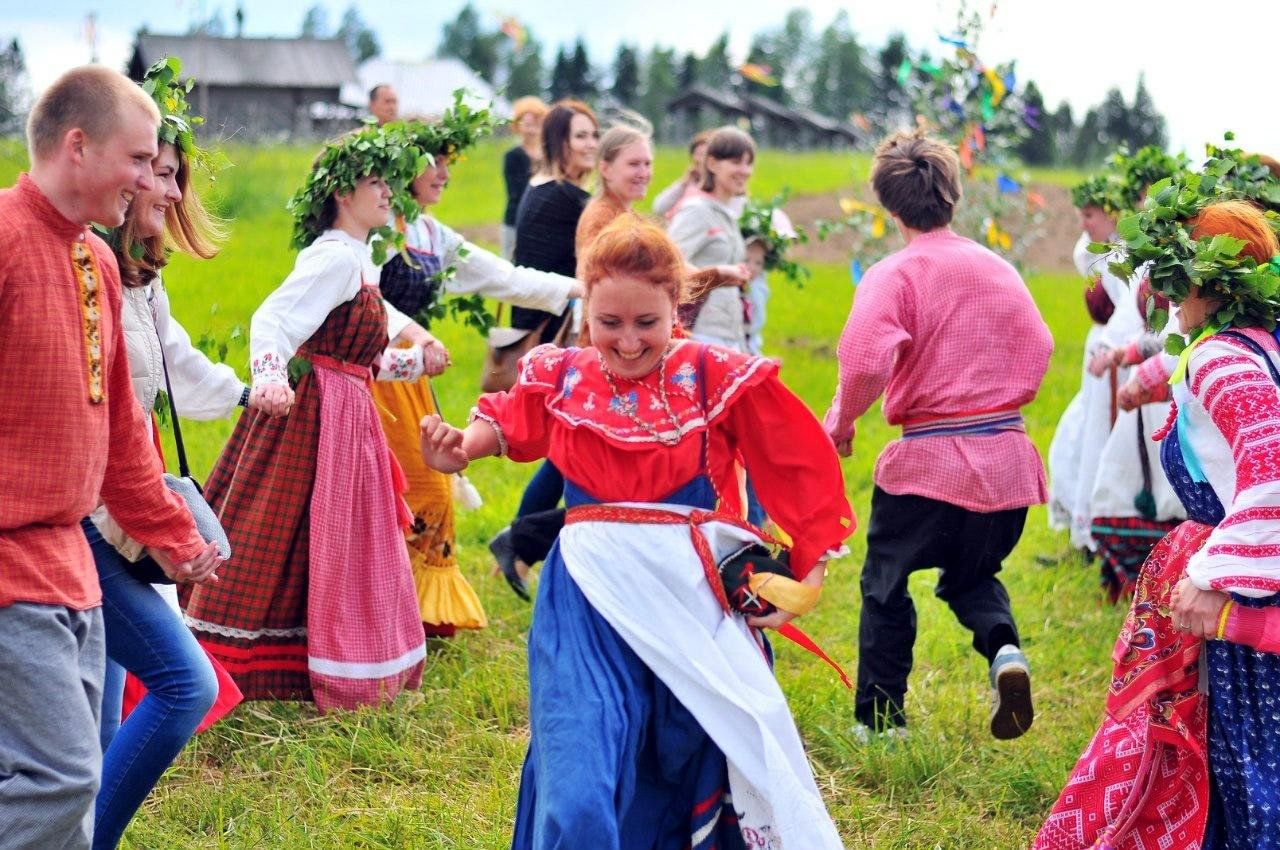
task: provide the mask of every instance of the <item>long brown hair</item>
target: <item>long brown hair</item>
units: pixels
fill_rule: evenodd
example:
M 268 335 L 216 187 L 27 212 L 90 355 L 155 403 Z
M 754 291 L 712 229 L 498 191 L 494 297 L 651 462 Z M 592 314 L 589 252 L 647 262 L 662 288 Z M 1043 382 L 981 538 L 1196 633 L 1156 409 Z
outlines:
M 189 161 L 179 147 L 162 142 L 159 150 L 173 149 L 177 162 L 175 177 L 182 199 L 167 209 L 164 234 L 148 237 L 137 236 L 142 209 L 140 204 L 131 204 L 116 241 L 116 253 L 123 285 L 135 288 L 150 283 L 166 264 L 170 253 L 175 250 L 204 260 L 216 256 L 225 237 L 225 224 L 209 213 L 191 186 Z M 135 257 L 129 246 L 140 245 L 142 255 Z
M 564 99 L 555 103 L 543 119 L 542 132 L 542 146 L 543 150 L 542 173 L 548 174 L 558 181 L 568 180 L 567 168 L 570 156 L 571 125 L 574 115 L 579 114 L 586 116 L 598 130 L 599 123 L 592 109 L 581 101 L 573 99 Z

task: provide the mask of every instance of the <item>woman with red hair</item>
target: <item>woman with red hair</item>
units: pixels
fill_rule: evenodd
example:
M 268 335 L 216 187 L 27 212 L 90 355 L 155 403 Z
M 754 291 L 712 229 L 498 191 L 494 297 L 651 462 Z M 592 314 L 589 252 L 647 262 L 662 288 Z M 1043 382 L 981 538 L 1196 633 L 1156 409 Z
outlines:
M 833 446 L 808 408 L 779 381 L 776 362 L 671 336 L 685 265 L 675 245 L 658 227 L 624 215 L 601 231 L 581 265 L 591 345 L 585 348 L 536 347 L 524 360 L 512 391 L 482 396 L 465 431 L 428 416 L 421 423 L 423 458 L 440 472 L 458 472 L 476 458 L 502 454 L 522 463 L 549 457 L 565 475 L 566 524 L 543 567 L 529 642 L 531 739 L 520 788 L 513 847 L 522 850 L 570 846 L 662 850 L 755 846 L 762 837 L 805 850 L 835 850 L 842 845 L 817 789 L 786 701 L 770 669 L 770 651 L 759 629 L 781 627 L 807 606 L 776 600 L 783 610 L 750 611 L 727 564 L 764 538 L 737 518 L 735 456 L 745 457 L 770 516 L 795 540 L 788 565 L 800 582 L 777 582 L 813 599 L 823 580 L 823 557 L 853 531 L 853 520 Z M 727 496 L 722 512 L 715 512 L 720 492 Z
M 1280 619 L 1280 381 L 1280 345 L 1269 331 L 1280 309 L 1280 246 L 1264 214 L 1247 201 L 1225 201 L 1187 210 L 1179 206 L 1178 196 L 1201 185 L 1173 185 L 1138 217 L 1140 233 L 1128 240 L 1132 262 L 1196 252 L 1195 278 L 1186 275 L 1191 263 L 1157 261 L 1150 269 L 1151 287 L 1180 305 L 1177 321 L 1190 341 L 1173 376 L 1175 402 L 1168 423 L 1157 433 L 1163 466 L 1189 517 L 1156 546 L 1142 568 L 1130 614 L 1119 636 L 1105 720 L 1076 767 L 1034 846 L 1039 850 L 1096 847 L 1255 850 L 1280 847 Z M 1238 252 L 1231 243 L 1212 245 L 1222 235 L 1241 242 Z M 1170 210 L 1184 218 L 1171 229 Z

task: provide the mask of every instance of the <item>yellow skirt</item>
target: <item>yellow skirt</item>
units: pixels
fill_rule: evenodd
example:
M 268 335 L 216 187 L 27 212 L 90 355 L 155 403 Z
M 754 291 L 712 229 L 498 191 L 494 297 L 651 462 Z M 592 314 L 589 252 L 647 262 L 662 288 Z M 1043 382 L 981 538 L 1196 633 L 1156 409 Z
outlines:
M 415 382 L 377 381 L 372 383 L 374 397 L 387 441 L 405 473 L 409 487 L 405 497 L 414 518 L 406 538 L 422 621 L 427 624 L 467 629 L 484 628 L 488 623 L 481 602 L 458 566 L 455 553 L 454 511 L 451 476 L 433 470 L 423 463 L 420 451 L 419 422 L 423 416 L 436 412 L 428 377 Z

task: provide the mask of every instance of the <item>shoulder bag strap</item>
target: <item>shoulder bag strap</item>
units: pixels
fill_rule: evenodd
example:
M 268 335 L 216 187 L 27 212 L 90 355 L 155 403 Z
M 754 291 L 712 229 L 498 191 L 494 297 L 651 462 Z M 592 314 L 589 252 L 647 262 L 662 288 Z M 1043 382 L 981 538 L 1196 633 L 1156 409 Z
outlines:
M 170 411 L 172 427 L 178 459 L 180 477 L 191 478 L 186 452 L 181 433 L 178 414 L 167 367 L 167 359 L 164 353 L 164 342 L 161 336 L 158 324 L 158 318 L 154 303 L 149 303 L 160 354 L 167 398 Z

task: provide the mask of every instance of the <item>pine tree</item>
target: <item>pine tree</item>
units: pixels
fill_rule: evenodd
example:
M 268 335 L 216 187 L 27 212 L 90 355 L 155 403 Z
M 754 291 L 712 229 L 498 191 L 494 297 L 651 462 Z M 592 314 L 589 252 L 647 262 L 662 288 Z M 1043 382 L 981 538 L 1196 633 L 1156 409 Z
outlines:
M 698 63 L 698 80 L 703 84 L 717 91 L 723 91 L 729 88 L 734 76 L 735 72 L 730 60 L 728 50 L 728 33 L 726 32 L 717 39 Z
M 903 61 L 910 57 L 905 37 L 901 32 L 892 34 L 877 56 L 877 67 L 871 112 L 882 126 L 887 126 L 903 123 L 904 117 L 910 114 L 909 96 L 898 79 L 899 69 Z
M 550 89 L 550 97 L 553 102 L 569 96 L 573 93 L 573 82 L 569 59 L 565 52 L 563 47 L 558 47 L 551 74 Z
M 1065 164 L 1072 153 L 1078 131 L 1074 121 L 1073 110 L 1068 102 L 1062 101 L 1050 119 L 1054 140 L 1054 149 L 1056 153 L 1055 164 Z
M 506 37 L 497 31 L 487 33 L 482 31 L 478 12 L 469 1 L 452 22 L 444 24 L 437 54 L 442 57 L 455 57 L 462 61 L 489 83 L 494 81 L 499 59 L 499 43 Z
M 366 24 L 355 5 L 351 5 L 344 13 L 336 37 L 342 39 L 354 62 L 358 64 L 381 54 L 381 49 L 376 33 Z
M 316 4 L 306 10 L 301 26 L 300 36 L 304 38 L 327 38 L 329 33 L 328 18 L 328 13 L 322 5 Z
M 852 113 L 865 111 L 871 106 L 874 96 L 876 81 L 866 64 L 864 52 L 852 32 L 847 13 L 841 10 L 829 26 L 825 28 L 819 37 L 810 77 L 810 105 L 815 111 L 842 121 L 847 120 Z
M 687 53 L 681 62 L 678 74 L 678 85 L 681 90 L 686 89 L 698 83 L 700 79 L 698 57 L 692 53 Z
M 1088 110 L 1076 134 L 1072 150 L 1071 160 L 1074 165 L 1085 166 L 1098 163 L 1109 152 L 1110 147 L 1103 137 L 1102 122 L 1098 108 L 1093 108 Z
M 1056 138 L 1051 118 L 1046 112 L 1042 94 L 1034 81 L 1027 81 L 1022 95 L 1025 108 L 1037 117 L 1034 119 L 1039 126 L 1030 128 L 1030 134 L 1018 144 L 1016 152 L 1026 165 L 1042 166 L 1049 165 L 1057 160 Z
M 1157 109 L 1145 84 L 1145 75 L 1140 72 L 1130 113 L 1130 128 L 1131 134 L 1129 138 L 1130 149 L 1135 151 L 1147 145 L 1155 145 L 1163 150 L 1167 144 L 1167 130 L 1165 118 Z
M 644 83 L 639 100 L 639 109 L 651 122 L 659 136 L 665 138 L 664 130 L 668 122 L 667 104 L 682 86 L 680 86 L 674 49 L 654 47 L 650 52 L 644 64 Z
M 22 50 L 17 38 L 13 38 L 7 47 L 0 49 L 0 135 L 18 134 L 23 130 L 24 119 L 29 107 L 30 90 L 27 82 L 25 62 Z
M 568 61 L 570 95 L 587 101 L 594 98 L 597 93 L 594 73 L 583 40 L 579 37 L 576 41 L 572 55 Z
M 520 48 L 510 51 L 507 56 L 507 73 L 506 92 L 511 99 L 529 95 L 543 97 L 545 88 L 545 70 L 541 55 L 541 45 L 530 33 L 526 32 L 526 40 Z
M 747 63 L 770 68 L 770 74 L 779 84 L 768 86 L 743 76 L 743 90 L 748 93 L 785 104 L 789 102 L 786 88 L 780 83 L 783 73 L 780 56 L 770 48 L 768 39 L 757 36 L 748 53 Z
M 611 91 L 615 99 L 623 105 L 634 108 L 637 103 L 637 97 L 640 81 L 640 71 L 636 48 L 625 45 L 620 45 L 613 65 L 613 82 Z
M 1134 135 L 1129 108 L 1120 90 L 1113 86 L 1107 93 L 1102 104 L 1098 109 L 1098 116 L 1100 143 L 1103 153 L 1123 143 L 1127 144 Z

